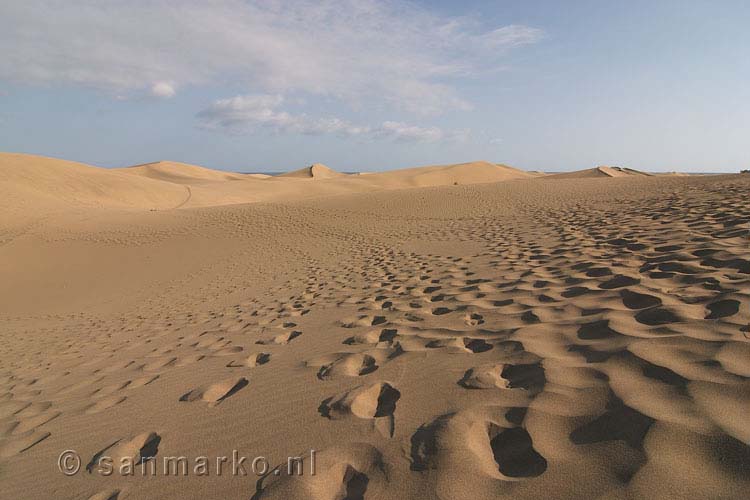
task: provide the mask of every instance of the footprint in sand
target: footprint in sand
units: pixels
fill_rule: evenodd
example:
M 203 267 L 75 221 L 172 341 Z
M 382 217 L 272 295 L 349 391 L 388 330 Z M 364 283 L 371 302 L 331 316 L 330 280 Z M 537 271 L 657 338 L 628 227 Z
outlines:
M 11 399 L 7 399 L 7 400 L 0 402 L 0 418 L 5 418 L 20 412 L 31 406 L 32 402 L 25 402 Z M 6 397 L 11 398 L 12 396 L 9 392 Z
M 125 396 L 112 395 L 104 398 L 86 407 L 83 413 L 89 414 L 93 414 L 98 413 L 105 410 L 113 407 L 123 402 L 127 399 Z
M 131 381 L 131 383 L 126 387 L 129 389 L 133 389 L 137 388 L 142 387 L 151 383 L 159 378 L 159 375 L 147 375 L 135 379 Z
M 31 430 L 24 434 L 14 438 L 3 441 L 0 445 L 0 458 L 8 458 L 24 452 L 50 436 L 50 432 Z
M 378 359 L 370 354 L 362 353 L 339 353 L 321 357 L 311 360 L 306 365 L 319 368 L 317 375 L 320 380 L 330 379 L 340 375 L 352 377 L 366 375 L 373 372 L 378 369 Z M 377 352 L 378 358 L 385 358 L 388 353 L 384 350 Z
M 15 435 L 25 433 L 33 429 L 35 429 L 51 421 L 61 415 L 61 412 L 53 411 L 46 411 L 29 417 L 21 418 L 11 433 Z
M 279 345 L 286 345 L 296 338 L 303 334 L 301 331 L 291 331 L 282 333 L 270 339 L 260 340 L 257 341 L 256 344 L 261 345 L 268 345 L 272 344 Z
M 586 340 L 592 340 L 615 339 L 623 336 L 618 332 L 609 327 L 609 320 L 600 320 L 591 323 L 583 324 L 578 330 L 577 335 L 579 339 Z
M 270 474 L 258 482 L 256 486 L 257 490 L 253 498 L 285 500 L 295 498 L 303 498 L 311 500 L 363 500 L 367 498 L 382 498 L 388 488 L 388 476 L 383 457 L 379 450 L 367 443 L 352 443 L 347 445 L 330 448 L 316 455 L 315 474 Z
M 111 395 L 119 391 L 124 389 L 129 386 L 131 382 L 127 380 L 122 382 L 113 383 L 94 390 L 91 394 L 92 397 L 102 397 Z
M 250 368 L 265 364 L 270 361 L 271 353 L 259 352 L 248 355 L 248 357 L 241 361 L 232 361 L 225 366 L 229 367 L 250 367 Z
M 493 349 L 493 345 L 489 343 L 482 339 L 473 338 L 465 337 L 457 340 L 459 347 L 463 347 L 466 351 L 477 354 L 485 352 Z
M 88 498 L 88 500 L 118 500 L 120 494 L 120 490 L 117 489 L 113 490 L 108 490 L 96 493 Z
M 217 405 L 243 388 L 249 383 L 245 377 L 234 377 L 206 386 L 197 388 L 192 390 L 180 397 L 179 401 L 184 402 L 192 402 L 200 400 L 207 403 L 212 407 Z
M 739 310 L 740 301 L 728 299 L 726 300 L 721 300 L 711 303 L 706 306 L 710 313 L 705 316 L 705 319 L 719 319 L 737 314 Z
M 524 312 L 521 316 L 521 320 L 525 323 L 529 324 L 533 324 L 540 323 L 540 318 L 531 310 L 529 310 Z
M 643 442 L 647 432 L 655 420 L 624 404 L 614 393 L 610 393 L 605 412 L 587 423 L 575 429 L 570 433 L 569 438 L 573 443 L 580 445 L 619 440 L 627 443 L 635 449 L 643 449 Z
M 504 379 L 508 381 L 508 389 L 520 388 L 525 390 L 532 394 L 540 393 L 546 384 L 545 371 L 541 363 L 513 364 L 508 364 L 504 366 L 500 376 Z
M 365 419 L 369 419 L 392 416 L 395 411 L 397 402 L 402 394 L 388 382 L 380 382 L 370 385 L 360 387 L 336 397 L 332 397 L 323 401 L 319 408 L 320 413 L 327 418 L 334 419 L 346 417 L 350 415 Z
M 166 357 L 158 358 L 143 365 L 141 370 L 148 371 L 158 371 L 173 366 L 178 359 L 175 357 L 170 357 Z
M 388 342 L 392 341 L 398 332 L 396 329 L 385 329 L 379 330 L 375 329 L 367 332 L 355 335 L 344 340 L 342 343 L 349 345 L 360 344 L 366 344 L 373 345 L 382 342 Z
M 103 449 L 92 457 L 91 461 L 86 465 L 86 470 L 90 473 L 97 469 L 101 466 L 100 461 L 104 456 L 111 460 L 111 465 L 118 467 L 124 463 L 128 463 L 133 466 L 138 465 L 151 459 L 157 455 L 161 438 L 156 432 L 144 432 L 131 438 L 121 439 L 115 442 Z
M 387 319 L 383 316 L 375 316 L 364 315 L 353 318 L 346 318 L 340 321 L 339 325 L 345 328 L 355 328 L 361 326 L 377 326 L 386 323 Z
M 478 498 L 493 497 L 503 484 L 486 480 L 490 478 L 504 482 L 541 476 L 547 469 L 548 462 L 534 447 L 532 436 L 528 430 L 507 418 L 508 413 L 515 420 L 517 411 L 511 411 L 507 408 L 484 407 L 443 415 L 420 427 L 411 437 L 411 469 L 418 471 L 435 469 L 447 479 L 441 497 L 450 498 L 467 498 L 461 490 L 461 485 L 475 477 L 484 485 L 472 496 Z
M 630 309 L 643 309 L 659 306 L 663 303 L 660 298 L 651 295 L 634 292 L 628 289 L 623 289 L 620 293 L 625 306 Z
M 467 313 L 464 319 L 465 324 L 469 326 L 478 326 L 485 323 L 484 319 L 482 314 L 477 313 Z
M 393 437 L 395 430 L 395 416 L 396 404 L 402 394 L 389 383 L 382 382 L 358 388 L 336 397 L 328 398 L 321 403 L 318 410 L 322 416 L 334 420 L 346 418 L 352 415 L 359 418 L 373 420 L 375 429 L 382 435 L 386 437 Z
M 213 352 L 213 355 L 220 356 L 227 356 L 236 354 L 243 351 L 243 347 L 239 346 L 228 346 L 217 350 Z
M 672 311 L 668 309 L 660 307 L 653 307 L 653 308 L 641 310 L 635 317 L 636 321 L 649 326 L 658 326 L 681 321 L 680 317 Z
M 624 275 L 619 274 L 607 281 L 599 285 L 599 288 L 607 290 L 611 289 L 615 289 L 635 285 L 640 283 L 640 279 Z
M 92 379 L 85 379 L 75 383 L 69 385 L 64 387 L 57 392 L 57 396 L 63 396 L 81 390 L 101 381 L 106 377 L 100 376 Z
M 175 363 L 174 366 L 178 367 L 187 366 L 196 362 L 203 360 L 206 356 L 202 354 L 194 354 L 179 358 Z
M 528 478 L 540 476 L 547 470 L 547 460 L 534 449 L 531 437 L 526 429 L 519 427 L 507 428 L 503 429 L 491 426 L 490 431 L 490 445 L 494 459 L 500 473 L 507 477 L 514 478 Z M 492 437 L 493 432 L 498 433 Z
M 502 377 L 502 373 L 505 366 L 504 364 L 490 364 L 471 368 L 467 370 L 462 378 L 458 383 L 463 387 L 470 389 L 510 388 L 510 382 Z
M 190 347 L 199 348 L 209 348 L 213 346 L 223 346 L 222 341 L 224 341 L 224 337 L 220 336 L 217 336 L 211 332 L 205 332 L 199 335 L 199 339 L 197 342 L 190 344 Z

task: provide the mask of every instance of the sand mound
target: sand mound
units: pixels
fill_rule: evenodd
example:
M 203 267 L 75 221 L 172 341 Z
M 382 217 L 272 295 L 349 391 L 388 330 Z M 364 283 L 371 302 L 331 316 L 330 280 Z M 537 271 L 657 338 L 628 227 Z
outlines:
M 226 399 L 230 397 L 246 386 L 248 383 L 247 379 L 243 377 L 231 377 L 226 379 L 206 386 L 195 388 L 184 394 L 180 398 L 180 402 L 192 402 L 201 400 L 209 404 L 209 406 L 216 406 Z
M 178 162 L 168 161 L 161 161 L 157 162 L 132 166 L 115 170 L 127 173 L 179 184 L 191 184 L 209 181 L 217 181 L 240 180 L 245 178 L 244 174 L 214 170 L 203 167 Z
M 319 179 L 330 179 L 345 176 L 345 174 L 338 172 L 320 163 L 315 163 L 308 167 L 278 175 L 278 177 L 304 178 Z
M 496 182 L 514 179 L 529 178 L 534 176 L 530 173 L 504 165 L 481 161 L 470 162 L 458 164 L 420 167 L 390 171 L 364 176 L 367 180 L 382 186 L 395 187 L 423 187 L 460 184 L 471 184 Z
M 173 207 L 180 204 L 187 196 L 184 188 L 153 179 L 130 176 L 119 171 L 93 167 L 80 163 L 26 154 L 0 153 L 0 211 L 5 213 L 18 212 L 28 216 L 38 213 L 44 213 L 66 206 L 117 208 L 137 208 L 144 209 Z
M 600 178 L 623 177 L 631 177 L 635 176 L 639 177 L 652 176 L 652 174 L 624 167 L 618 167 L 600 166 L 594 168 L 551 175 L 547 177 L 556 179 L 565 178 L 577 178 L 581 179 L 588 178 Z

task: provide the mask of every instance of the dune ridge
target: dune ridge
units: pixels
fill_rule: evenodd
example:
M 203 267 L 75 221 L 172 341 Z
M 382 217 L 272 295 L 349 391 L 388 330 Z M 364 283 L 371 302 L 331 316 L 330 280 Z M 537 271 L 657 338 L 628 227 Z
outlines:
M 276 176 L 269 176 L 226 172 L 178 162 L 163 161 L 115 169 L 105 169 L 68 161 L 23 154 L 0 153 L 0 171 L 4 174 L 0 182 L 0 190 L 5 200 L 0 202 L 7 210 L 17 210 L 21 206 L 32 207 L 27 215 L 37 212 L 44 214 L 66 208 L 97 206 L 114 209 L 123 208 L 146 210 L 216 206 L 288 199 L 302 199 L 343 194 L 419 187 L 496 182 L 534 177 L 533 175 L 511 167 L 482 162 L 410 168 L 363 175 L 348 175 L 337 172 L 321 164 L 314 164 L 308 167 Z M 299 180 L 316 180 L 313 184 L 294 182 Z

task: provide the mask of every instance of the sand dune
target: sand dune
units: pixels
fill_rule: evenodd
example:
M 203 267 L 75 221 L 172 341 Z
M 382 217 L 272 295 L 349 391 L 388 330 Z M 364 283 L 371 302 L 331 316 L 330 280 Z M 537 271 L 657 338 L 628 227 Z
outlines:
M 4 195 L 5 208 L 17 212 L 18 218 L 68 208 L 97 206 L 107 208 L 128 208 L 146 210 L 216 206 L 269 201 L 326 197 L 334 195 L 419 187 L 483 183 L 528 178 L 535 175 L 510 167 L 483 162 L 476 162 L 454 165 L 419 167 L 358 176 L 342 174 L 320 164 L 276 176 L 231 173 L 183 163 L 164 161 L 116 169 L 105 169 L 67 161 L 29 155 L 0 153 L 0 171 L 6 175 L 0 181 L 0 193 Z M 293 182 L 297 180 L 316 180 L 314 184 Z M 21 210 L 23 206 L 30 207 L 28 212 Z
M 750 487 L 750 277 L 750 176 L 647 176 L 618 171 L 541 177 L 486 161 L 362 175 L 257 178 L 162 162 L 120 171 L 38 157 L 8 154 L 0 156 L 0 463 L 4 496 L 11 498 L 181 499 L 194 498 L 341 500 L 589 498 L 600 499 L 745 498 Z M 62 450 L 76 450 L 82 470 L 69 477 L 56 469 Z M 135 474 L 102 474 L 102 457 L 136 465 Z M 184 475 L 164 472 L 170 458 L 185 457 L 190 467 Z M 196 457 L 210 457 L 210 474 L 196 472 Z M 245 458 L 243 473 L 233 473 L 233 450 Z M 304 473 L 289 472 L 289 458 L 300 457 Z M 251 469 L 255 457 L 262 457 L 266 470 Z M 156 467 L 155 477 L 144 477 L 140 467 Z
M 308 178 L 317 180 L 334 178 L 346 175 L 336 171 L 320 163 L 315 163 L 308 167 L 305 167 L 301 169 L 285 173 L 279 175 L 279 177 L 296 178 Z
M 183 163 L 168 161 L 157 162 L 133 166 L 115 170 L 125 173 L 137 175 L 179 184 L 189 184 L 198 183 L 204 181 L 217 181 L 240 180 L 244 179 L 246 175 L 220 171 Z
M 39 211 L 46 212 L 64 207 L 98 207 L 146 209 L 157 208 L 169 208 L 179 205 L 186 197 L 186 189 L 180 186 L 169 185 L 156 180 L 128 175 L 120 171 L 97 168 L 79 163 L 31 155 L 7 153 L 0 153 L 0 207 L 3 213 L 27 214 Z
M 600 166 L 594 168 L 576 171 L 557 174 L 553 174 L 551 177 L 558 179 L 563 178 L 575 178 L 577 179 L 592 178 L 629 177 L 634 176 L 651 176 L 652 174 L 633 169 L 622 167 L 616 167 Z
M 391 187 L 403 186 L 418 187 L 439 186 L 444 185 L 485 183 L 532 177 L 534 175 L 524 171 L 503 165 L 494 164 L 484 161 L 473 162 L 451 165 L 430 166 L 388 171 L 366 176 L 367 180 L 377 185 Z

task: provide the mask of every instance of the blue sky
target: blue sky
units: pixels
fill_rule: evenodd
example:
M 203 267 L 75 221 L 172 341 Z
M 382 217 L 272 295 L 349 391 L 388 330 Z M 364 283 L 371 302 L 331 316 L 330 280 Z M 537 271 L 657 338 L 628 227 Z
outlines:
M 0 150 L 59 157 L 104 166 L 120 166 L 167 159 L 238 171 L 281 171 L 319 162 L 344 171 L 373 170 L 484 159 L 532 170 L 562 171 L 608 164 L 657 171 L 732 171 L 750 167 L 750 36 L 750 3 L 739 1 L 495 1 L 377 2 L 369 0 L 328 1 L 158 0 L 32 0 L 0 4 Z

